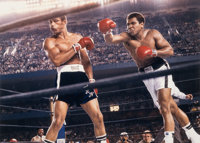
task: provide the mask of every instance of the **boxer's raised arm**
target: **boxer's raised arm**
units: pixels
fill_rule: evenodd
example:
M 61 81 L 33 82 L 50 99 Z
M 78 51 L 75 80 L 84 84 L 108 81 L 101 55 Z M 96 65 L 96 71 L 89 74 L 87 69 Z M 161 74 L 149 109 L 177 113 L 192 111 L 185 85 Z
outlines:
M 103 35 L 105 40 L 107 43 L 111 43 L 115 44 L 128 41 L 128 37 L 126 33 L 125 32 L 118 35 L 113 35 L 112 32 L 112 28 L 113 30 L 116 26 L 116 23 L 110 19 L 106 18 L 107 19 L 104 19 L 98 22 L 97 27 L 98 25 L 99 30 Z
M 124 42 L 128 42 L 130 39 L 127 34 L 127 32 L 126 34 L 125 32 L 120 34 L 116 35 L 111 34 L 113 33 L 103 35 L 104 37 L 104 41 L 105 39 L 106 43 L 116 44 Z

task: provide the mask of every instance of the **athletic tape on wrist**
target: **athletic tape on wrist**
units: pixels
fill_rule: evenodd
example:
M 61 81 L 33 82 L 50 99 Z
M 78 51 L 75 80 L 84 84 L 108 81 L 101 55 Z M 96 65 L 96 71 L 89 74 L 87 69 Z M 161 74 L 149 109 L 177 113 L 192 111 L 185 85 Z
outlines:
M 81 45 L 78 43 L 76 43 L 72 46 L 76 54 L 79 50 L 80 52 Z
M 157 51 L 158 50 L 154 49 L 152 51 L 152 57 L 156 57 L 157 55 Z
M 107 31 L 104 35 L 103 33 L 104 38 L 106 35 L 110 35 L 111 34 L 112 36 L 112 33 L 113 35 L 112 30 Z
M 95 79 L 89 79 L 90 84 L 91 83 L 94 83 L 95 81 Z

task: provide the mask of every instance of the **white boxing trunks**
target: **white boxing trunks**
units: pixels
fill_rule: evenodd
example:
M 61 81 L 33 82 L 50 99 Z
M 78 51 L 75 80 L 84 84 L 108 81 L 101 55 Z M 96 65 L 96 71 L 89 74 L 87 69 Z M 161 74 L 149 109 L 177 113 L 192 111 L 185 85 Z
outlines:
M 149 92 L 152 98 L 155 105 L 159 110 L 160 108 L 160 106 L 158 102 L 157 91 L 160 89 L 167 88 L 171 88 L 171 95 L 176 94 L 180 94 L 178 93 L 173 93 L 176 92 L 180 92 L 177 88 L 172 78 L 172 75 L 167 75 L 165 76 L 153 78 L 148 79 L 144 80 L 143 81 Z M 140 72 L 144 72 L 147 73 L 156 71 L 160 71 L 170 69 L 169 65 L 168 64 L 164 59 L 158 58 L 157 57 L 156 62 L 155 62 L 151 65 L 144 68 L 139 69 Z

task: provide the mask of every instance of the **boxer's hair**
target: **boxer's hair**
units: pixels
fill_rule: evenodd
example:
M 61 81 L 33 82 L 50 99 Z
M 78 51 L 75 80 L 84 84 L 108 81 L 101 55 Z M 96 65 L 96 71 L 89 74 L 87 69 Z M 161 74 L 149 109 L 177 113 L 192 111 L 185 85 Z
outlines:
M 133 13 L 129 13 L 127 16 L 127 20 L 128 20 L 135 17 L 139 22 L 139 23 L 143 23 L 141 22 L 145 23 L 145 20 L 144 15 L 138 12 L 131 12 Z
M 58 17 L 63 21 L 68 19 L 67 18 L 65 15 L 63 16 Z
M 67 20 L 67 16 L 63 15 L 63 16 L 56 17 L 56 18 L 60 18 L 61 20 L 62 21 Z M 54 19 L 53 17 L 52 19 Z M 51 20 L 51 19 L 50 18 L 50 20 Z

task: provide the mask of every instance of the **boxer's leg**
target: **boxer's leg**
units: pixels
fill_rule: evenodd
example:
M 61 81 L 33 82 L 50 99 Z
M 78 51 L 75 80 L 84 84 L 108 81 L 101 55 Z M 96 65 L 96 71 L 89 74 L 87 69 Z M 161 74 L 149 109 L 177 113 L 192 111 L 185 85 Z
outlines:
M 50 127 L 49 128 L 47 132 L 45 141 L 48 142 L 54 142 L 57 138 L 58 133 L 62 126 L 64 122 L 67 112 L 69 105 L 66 103 L 62 101 L 56 101 L 54 105 L 54 114 L 55 114 L 52 122 Z
M 165 133 L 164 131 L 165 139 L 164 137 L 165 142 L 169 143 L 173 143 L 173 138 L 174 130 L 175 126 L 174 128 L 174 122 L 172 114 L 170 108 L 170 101 L 173 100 L 171 94 L 171 89 L 169 88 L 162 88 L 164 89 L 159 89 L 157 93 L 158 95 L 158 102 L 159 100 L 160 109 L 163 119 L 164 123 L 164 127 Z
M 87 113 L 91 119 L 94 125 L 94 130 L 97 141 L 101 143 L 106 143 L 106 134 L 103 118 L 103 116 L 99 108 L 99 104 L 97 98 L 96 98 L 92 100 L 91 100 L 86 103 L 81 105 L 82 107 Z
M 189 120 L 187 115 L 178 107 L 174 100 L 170 102 L 171 106 L 171 109 L 172 113 L 176 118 L 180 125 L 184 130 L 188 138 L 188 139 L 192 141 L 192 143 L 196 143 L 200 142 L 200 135 L 197 134 L 197 133 L 192 126 Z

